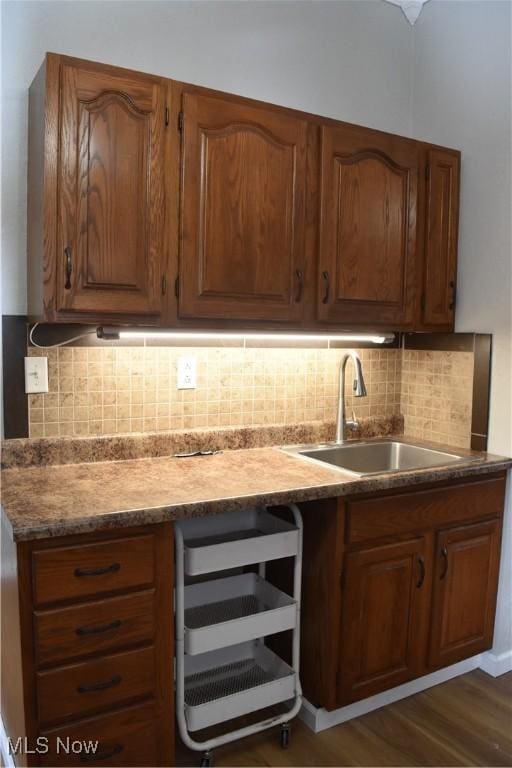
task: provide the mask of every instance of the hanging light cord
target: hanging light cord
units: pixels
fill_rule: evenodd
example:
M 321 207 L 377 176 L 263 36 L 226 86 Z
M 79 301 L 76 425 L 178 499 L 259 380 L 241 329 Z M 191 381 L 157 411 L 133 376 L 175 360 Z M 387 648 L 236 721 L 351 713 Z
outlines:
M 34 341 L 33 336 L 35 330 L 41 323 L 35 323 L 29 333 L 29 338 L 30 344 L 37 348 L 43 349 L 48 348 L 52 348 L 61 347 L 67 345 L 91 335 L 96 335 L 96 330 L 89 331 L 73 337 L 64 341 L 52 344 L 41 345 Z

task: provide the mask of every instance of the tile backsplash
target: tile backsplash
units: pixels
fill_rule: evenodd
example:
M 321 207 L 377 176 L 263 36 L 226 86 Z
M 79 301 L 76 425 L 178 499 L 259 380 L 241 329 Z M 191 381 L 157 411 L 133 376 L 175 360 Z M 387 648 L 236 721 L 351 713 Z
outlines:
M 404 350 L 402 360 L 401 401 L 401 412 L 404 417 L 404 429 L 406 435 L 435 442 L 446 443 L 462 447 L 470 447 L 471 437 L 471 429 L 474 356 L 472 352 L 434 351 L 426 351 Z
M 165 347 L 103 348 L 68 347 L 56 349 L 29 349 L 29 355 L 49 355 L 49 394 L 29 396 L 30 437 L 104 434 L 192 428 L 303 422 L 313 420 L 334 420 L 336 412 L 339 364 L 343 349 L 311 349 L 171 348 Z M 399 414 L 400 390 L 400 356 L 398 350 L 366 350 L 360 350 L 369 397 L 359 399 L 350 397 L 351 371 L 347 370 L 348 407 L 360 417 Z M 177 390 L 177 361 L 180 356 L 194 356 L 197 360 L 197 389 Z
M 38 349 L 30 347 L 28 355 L 47 355 L 49 359 L 49 394 L 29 396 L 29 437 L 81 436 L 211 427 L 245 426 L 281 423 L 291 424 L 314 420 L 333 421 L 336 414 L 339 364 L 343 349 L 266 348 L 86 347 L 63 347 L 56 349 Z M 470 443 L 473 354 L 461 352 L 432 352 L 395 349 L 359 349 L 369 397 L 361 399 L 351 397 L 352 372 L 350 362 L 347 369 L 347 408 L 361 418 L 404 414 L 407 435 L 468 447 Z M 180 356 L 194 356 L 197 360 L 197 388 L 190 390 L 177 390 L 177 361 Z

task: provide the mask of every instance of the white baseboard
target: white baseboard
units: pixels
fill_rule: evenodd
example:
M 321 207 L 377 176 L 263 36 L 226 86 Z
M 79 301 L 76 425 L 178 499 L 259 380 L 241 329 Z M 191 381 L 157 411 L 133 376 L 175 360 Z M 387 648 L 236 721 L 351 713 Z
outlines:
M 508 672 L 512 671 L 512 649 L 500 654 L 494 654 L 490 651 L 482 654 L 479 667 L 488 674 L 494 677 L 497 677 Z
M 303 699 L 303 706 L 299 714 L 302 721 L 312 730 L 316 733 L 365 714 L 461 675 L 480 667 L 482 657 L 479 655 L 458 663 L 363 700 L 332 711 L 314 707 L 307 699 Z
M 8 747 L 8 741 L 7 736 L 2 718 L 0 716 L 0 748 L 1 764 L 7 768 L 16 768 L 13 757 L 10 753 Z

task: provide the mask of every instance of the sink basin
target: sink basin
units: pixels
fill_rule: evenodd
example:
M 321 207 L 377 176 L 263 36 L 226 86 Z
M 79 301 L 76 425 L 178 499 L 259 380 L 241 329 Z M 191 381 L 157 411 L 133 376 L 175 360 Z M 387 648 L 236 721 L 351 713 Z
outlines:
M 380 442 L 352 443 L 340 445 L 335 444 L 316 446 L 299 446 L 282 449 L 305 459 L 328 464 L 334 468 L 361 476 L 450 465 L 468 459 L 468 457 L 395 441 L 384 441 Z

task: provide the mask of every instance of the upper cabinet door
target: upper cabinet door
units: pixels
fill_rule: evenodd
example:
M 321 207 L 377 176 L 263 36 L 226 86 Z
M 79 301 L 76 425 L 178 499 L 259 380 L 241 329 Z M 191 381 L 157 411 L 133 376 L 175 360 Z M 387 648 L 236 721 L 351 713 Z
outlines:
M 424 272 L 422 307 L 422 323 L 426 326 L 443 330 L 452 330 L 454 322 L 457 258 L 458 221 L 460 174 L 460 153 L 441 149 L 430 149 L 427 155 L 427 168 L 425 221 Z
M 416 142 L 362 128 L 341 125 L 322 127 L 322 158 L 320 243 L 318 285 L 318 317 L 321 321 L 367 325 L 388 326 L 391 330 L 411 326 L 414 314 L 418 150 Z
M 60 90 L 61 115 L 60 130 L 58 199 L 59 219 L 57 242 L 57 308 L 61 311 L 142 315 L 158 315 L 161 310 L 161 287 L 163 259 L 164 210 L 163 159 L 165 120 L 165 84 L 157 78 L 96 67 L 89 69 L 64 63 L 61 69 Z
M 307 121 L 276 110 L 225 99 L 185 93 L 183 97 L 183 136 L 179 315 L 183 318 L 202 318 L 279 321 L 297 321 L 302 319 L 304 299 L 305 181 Z

